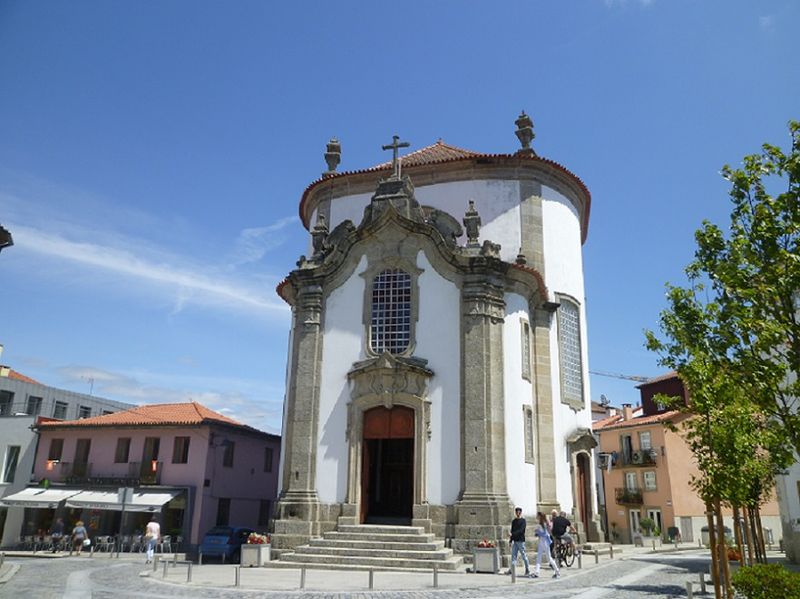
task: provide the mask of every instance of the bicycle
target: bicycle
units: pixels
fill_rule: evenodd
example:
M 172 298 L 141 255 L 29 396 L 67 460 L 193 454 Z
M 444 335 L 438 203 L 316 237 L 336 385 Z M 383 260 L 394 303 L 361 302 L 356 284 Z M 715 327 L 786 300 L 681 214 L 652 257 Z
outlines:
M 555 556 L 559 567 L 565 566 L 567 567 L 571 567 L 575 561 L 576 553 L 574 542 L 570 539 L 562 539 L 556 539 L 556 547 Z

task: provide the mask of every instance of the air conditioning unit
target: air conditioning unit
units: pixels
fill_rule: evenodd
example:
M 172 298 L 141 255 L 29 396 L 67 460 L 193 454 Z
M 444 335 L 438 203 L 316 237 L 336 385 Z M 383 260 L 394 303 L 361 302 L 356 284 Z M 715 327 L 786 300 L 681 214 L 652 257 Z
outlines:
M 644 452 L 642 451 L 634 451 L 632 454 L 632 460 L 631 460 L 633 464 L 643 464 L 645 460 Z

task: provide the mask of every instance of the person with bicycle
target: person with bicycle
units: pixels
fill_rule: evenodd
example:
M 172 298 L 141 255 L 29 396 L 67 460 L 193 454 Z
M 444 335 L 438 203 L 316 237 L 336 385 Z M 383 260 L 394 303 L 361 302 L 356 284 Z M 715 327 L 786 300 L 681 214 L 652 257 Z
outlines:
M 558 547 L 562 544 L 572 544 L 572 538 L 568 532 L 576 532 L 564 511 L 558 512 L 554 509 L 551 514 L 552 515 L 551 524 L 551 529 L 554 541 L 550 551 L 555 558 L 558 552 Z

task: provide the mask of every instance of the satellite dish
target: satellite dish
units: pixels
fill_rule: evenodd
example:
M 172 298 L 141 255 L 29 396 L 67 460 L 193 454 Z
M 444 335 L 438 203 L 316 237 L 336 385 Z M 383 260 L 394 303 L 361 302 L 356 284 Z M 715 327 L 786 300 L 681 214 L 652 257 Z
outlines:
M 606 406 L 608 406 L 610 402 L 606 396 L 607 395 L 601 394 L 600 399 L 600 404 L 605 407 Z

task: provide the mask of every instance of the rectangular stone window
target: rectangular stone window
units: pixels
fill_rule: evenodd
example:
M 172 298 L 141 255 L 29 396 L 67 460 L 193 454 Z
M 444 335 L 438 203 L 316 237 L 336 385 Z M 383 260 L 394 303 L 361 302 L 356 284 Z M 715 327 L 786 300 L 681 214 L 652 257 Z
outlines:
M 31 395 L 27 397 L 26 412 L 27 414 L 33 416 L 38 416 L 41 411 L 42 401 L 42 397 L 34 396 Z
M 655 491 L 657 487 L 656 484 L 656 471 L 643 471 L 644 489 L 648 491 Z
M 223 467 L 233 467 L 235 447 L 235 442 L 230 441 L 224 444 L 223 463 Z
M 580 325 L 580 310 L 578 304 L 565 297 L 560 297 L 560 306 L 558 310 L 558 334 L 559 344 L 562 402 L 582 408 L 584 403 L 583 392 L 583 382 L 582 359 Z
M 225 526 L 229 524 L 230 516 L 231 498 L 218 498 L 218 502 L 216 520 L 216 526 Z
M 80 419 L 89 418 L 91 415 L 91 407 L 82 405 L 80 405 L 78 411 L 78 418 Z
M 57 419 L 66 419 L 67 415 L 67 411 L 68 405 L 66 402 L 59 401 L 55 401 L 54 406 L 53 413 L 53 417 Z
M 187 464 L 189 455 L 190 437 L 186 436 L 176 436 L 174 439 L 172 463 L 177 464 Z
M 409 347 L 411 340 L 411 276 L 406 272 L 400 269 L 387 269 L 378 274 L 372 282 L 372 294 L 370 328 L 370 347 L 376 353 L 388 352 L 392 354 L 399 354 L 403 352 Z
M 521 326 L 521 358 L 522 362 L 521 369 L 522 378 L 531 381 L 531 343 L 530 326 L 527 320 L 521 318 L 520 322 Z
M 651 434 L 648 430 L 647 432 L 640 432 L 639 436 L 640 450 L 649 450 L 652 448 L 651 439 Z
M 525 451 L 525 459 L 526 463 L 535 463 L 534 429 L 534 424 L 533 411 L 531 406 L 523 406 L 524 433 Z
M 0 416 L 10 416 L 12 412 L 12 406 L 14 397 L 14 393 L 9 391 L 0 390 Z
M 9 483 L 13 483 L 15 480 L 15 476 L 19 460 L 21 447 L 19 446 L 7 446 L 6 451 L 2 482 Z
M 273 468 L 273 463 L 274 459 L 273 454 L 273 447 L 265 447 L 264 458 L 264 472 L 272 472 Z
M 260 500 L 259 507 L 258 522 L 258 526 L 268 526 L 271 513 L 271 500 Z
M 53 461 L 60 461 L 62 456 L 63 450 L 63 438 L 53 438 L 50 442 L 48 453 L 48 460 Z

